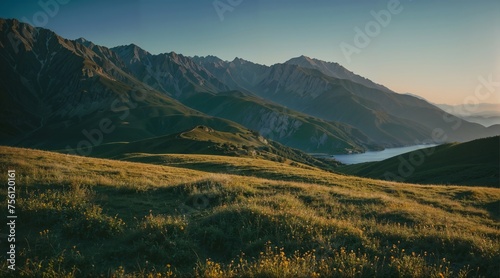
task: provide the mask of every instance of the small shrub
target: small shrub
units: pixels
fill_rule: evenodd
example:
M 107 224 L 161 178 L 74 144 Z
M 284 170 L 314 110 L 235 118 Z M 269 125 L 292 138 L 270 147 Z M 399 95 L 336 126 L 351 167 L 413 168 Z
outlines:
M 148 241 L 152 243 L 161 243 L 167 240 L 173 240 L 184 236 L 186 232 L 187 224 L 187 219 L 182 216 L 175 216 L 153 215 L 150 213 L 149 215 L 144 217 L 143 221 L 140 223 L 139 227 L 141 232 Z
M 63 226 L 63 230 L 68 237 L 75 237 L 87 239 L 102 238 L 109 238 L 123 232 L 125 224 L 118 216 L 112 217 L 103 214 L 101 207 L 94 205 L 90 205 L 85 207 L 83 211 L 77 212 L 75 216 L 66 220 L 66 222 Z

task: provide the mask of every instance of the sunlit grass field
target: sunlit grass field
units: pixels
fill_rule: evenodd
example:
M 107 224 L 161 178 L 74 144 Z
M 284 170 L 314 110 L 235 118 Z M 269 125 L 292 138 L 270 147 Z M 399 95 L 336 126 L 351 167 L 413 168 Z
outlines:
M 2 260 L 0 277 L 13 277 L 265 277 L 497 277 L 500 272 L 500 188 L 418 185 L 387 182 L 341 175 L 286 161 L 281 163 L 258 159 L 202 155 L 162 155 L 130 154 L 122 161 L 80 157 L 26 149 L 0 147 L 0 168 L 6 178 L 8 169 L 16 169 L 17 179 L 16 272 L 8 271 L 6 260 Z M 2 246 L 6 250 L 6 228 L 4 224 L 0 231 Z M 1 196 L 7 196 L 7 189 L 3 187 Z

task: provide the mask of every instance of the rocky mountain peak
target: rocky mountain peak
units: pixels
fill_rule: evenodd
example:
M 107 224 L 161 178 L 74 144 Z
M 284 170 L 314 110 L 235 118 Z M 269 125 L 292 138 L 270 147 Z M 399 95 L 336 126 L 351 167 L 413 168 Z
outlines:
M 145 50 L 141 48 L 135 44 L 130 44 L 128 45 L 120 46 L 112 48 L 111 50 L 112 50 L 118 54 L 126 63 L 130 63 L 131 64 L 140 62 L 146 57 L 150 56 L 151 54 Z

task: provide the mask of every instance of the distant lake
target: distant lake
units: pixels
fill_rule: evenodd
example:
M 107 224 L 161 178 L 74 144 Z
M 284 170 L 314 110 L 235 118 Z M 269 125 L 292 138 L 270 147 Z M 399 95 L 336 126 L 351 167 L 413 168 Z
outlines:
M 345 164 L 354 164 L 368 162 L 385 160 L 385 159 L 399 155 L 408 152 L 424 148 L 434 147 L 437 144 L 429 144 L 427 145 L 417 145 L 405 147 L 389 148 L 382 151 L 370 151 L 363 153 L 358 154 L 354 154 L 332 155 L 335 159 Z

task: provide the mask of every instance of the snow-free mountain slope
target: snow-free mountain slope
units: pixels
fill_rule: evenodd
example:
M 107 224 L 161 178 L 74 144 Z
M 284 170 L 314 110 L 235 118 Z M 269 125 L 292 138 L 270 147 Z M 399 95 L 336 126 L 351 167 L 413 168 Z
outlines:
M 346 123 L 359 129 L 378 143 L 387 146 L 397 146 L 413 144 L 424 141 L 435 141 L 440 139 L 433 138 L 433 132 L 438 129 L 444 133 L 443 141 L 455 140 L 460 141 L 466 141 L 471 139 L 500 134 L 500 128 L 494 127 L 487 129 L 477 124 L 470 123 L 445 112 L 424 100 L 412 96 L 395 93 L 388 89 L 364 78 L 351 74 L 338 65 L 304 57 L 297 58 L 288 63 L 273 65 L 269 67 L 248 62 L 243 63 L 225 62 L 212 57 L 206 58 L 197 57 L 198 63 L 212 69 L 215 76 L 222 78 L 230 78 L 233 89 L 242 90 L 249 90 L 254 94 L 297 111 L 327 120 Z M 309 63 L 304 66 L 299 66 L 297 61 L 314 62 L 314 65 L 323 65 L 323 67 L 315 67 Z M 249 74 L 251 68 L 257 68 L 254 75 Z M 332 74 L 336 71 L 344 74 L 341 79 L 339 74 Z M 324 68 L 328 66 L 332 67 L 329 72 Z M 254 78 L 242 78 L 249 75 Z
M 175 98 L 180 99 L 188 96 L 193 93 L 210 91 L 208 92 L 226 91 L 230 88 L 219 80 L 208 71 L 194 62 L 193 60 L 180 54 L 173 52 L 157 55 L 153 55 L 135 45 L 131 45 L 115 47 L 111 49 L 118 54 L 135 77 L 146 84 Z
M 38 28 L 13 20 L 0 20 L 0 71 L 3 77 L 0 84 L 0 95 L 2 114 L 0 125 L 2 140 L 11 144 L 35 145 L 58 141 L 62 144 L 79 142 L 82 131 L 99 127 L 99 120 L 110 119 L 117 130 L 104 138 L 103 143 L 115 140 L 136 140 L 178 132 L 199 125 L 206 125 L 218 130 L 235 132 L 244 128 L 243 124 L 283 143 L 310 152 L 341 152 L 407 145 L 429 141 L 463 141 L 500 134 L 500 126 L 485 127 L 465 121 L 449 114 L 423 100 L 407 95 L 398 94 L 354 74 L 338 65 L 304 57 L 295 58 L 286 63 L 267 66 L 237 58 L 229 62 L 213 56 L 191 58 L 173 52 L 154 55 L 133 44 L 110 49 L 83 39 L 67 40 L 49 30 Z M 64 128 L 67 132 L 62 136 L 56 136 L 53 131 Z M 436 130 L 441 136 L 436 137 Z
M 300 66 L 304 68 L 316 69 L 322 72 L 323 74 L 340 79 L 346 79 L 363 85 L 367 87 L 385 91 L 390 92 L 394 92 L 382 85 L 376 83 L 366 78 L 356 74 L 350 71 L 344 67 L 337 63 L 327 62 L 302 55 L 302 56 L 290 59 L 284 63 L 289 64 L 296 65 Z

